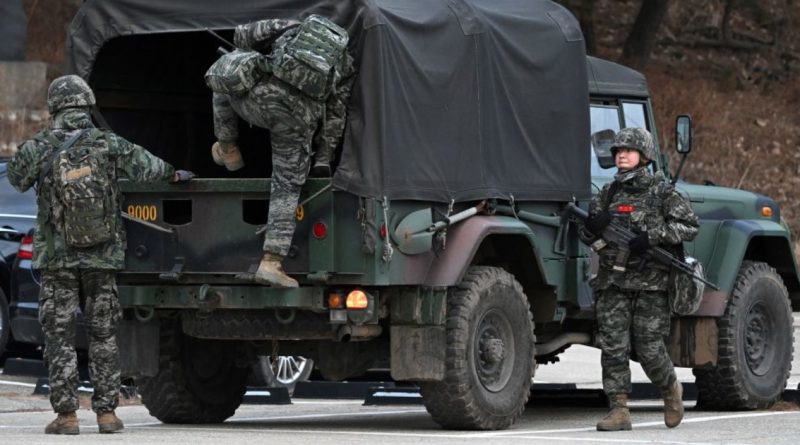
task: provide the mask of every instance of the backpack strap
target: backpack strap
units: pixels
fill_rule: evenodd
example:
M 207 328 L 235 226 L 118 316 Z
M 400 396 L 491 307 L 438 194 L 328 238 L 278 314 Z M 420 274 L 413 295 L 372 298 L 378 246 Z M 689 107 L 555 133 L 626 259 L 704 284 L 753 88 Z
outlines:
M 37 184 L 40 186 L 45 178 L 49 175 L 52 170 L 52 164 L 57 156 L 69 148 L 82 136 L 91 129 L 85 128 L 74 134 L 68 139 L 56 150 L 52 153 L 45 163 L 40 171 L 39 179 Z M 37 192 L 38 194 L 38 187 Z
M 603 208 L 606 212 L 609 211 L 609 206 L 613 199 L 619 188 L 619 183 L 615 180 L 611 182 L 611 183 L 607 192 L 606 197 Z

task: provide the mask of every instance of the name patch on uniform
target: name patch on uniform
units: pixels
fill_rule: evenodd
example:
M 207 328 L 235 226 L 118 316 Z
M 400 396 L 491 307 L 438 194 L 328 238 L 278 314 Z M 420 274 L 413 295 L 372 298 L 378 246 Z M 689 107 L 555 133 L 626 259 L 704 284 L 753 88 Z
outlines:
M 92 170 L 90 166 L 85 166 L 78 169 L 69 170 L 65 172 L 64 176 L 66 180 L 71 181 L 86 177 L 92 174 Z
M 633 213 L 634 209 L 633 205 L 629 205 L 621 204 L 623 205 L 619 205 L 617 209 L 619 213 Z

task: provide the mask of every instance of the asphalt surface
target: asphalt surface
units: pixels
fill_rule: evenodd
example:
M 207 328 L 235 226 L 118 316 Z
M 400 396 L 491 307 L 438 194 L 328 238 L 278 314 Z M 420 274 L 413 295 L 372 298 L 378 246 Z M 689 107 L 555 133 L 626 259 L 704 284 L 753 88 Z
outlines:
M 800 443 L 800 410 L 796 404 L 782 402 L 771 410 L 739 412 L 716 412 L 695 410 L 692 402 L 686 402 L 687 410 L 685 420 L 676 430 L 664 427 L 660 401 L 637 401 L 632 404 L 633 432 L 598 433 L 593 425 L 606 414 L 605 407 L 550 400 L 532 400 L 522 417 L 509 430 L 490 432 L 448 431 L 440 428 L 420 405 L 364 406 L 362 400 L 331 400 L 295 399 L 292 405 L 243 405 L 231 419 L 220 425 L 167 425 L 150 416 L 137 399 L 125 400 L 117 412 L 127 426 L 122 434 L 98 435 L 93 413 L 89 409 L 89 395 L 82 396 L 82 408 L 79 412 L 81 436 L 45 436 L 42 429 L 54 417 L 46 397 L 31 395 L 36 378 L 0 375 L 0 444 L 79 443 L 194 444 L 249 443 L 314 444 L 319 445 L 348 443 L 415 444 L 439 443 L 514 444 L 657 444 L 794 445 Z M 535 381 L 541 383 L 577 383 L 579 388 L 600 388 L 599 351 L 585 347 L 573 347 L 563 354 L 559 363 L 538 367 Z M 796 389 L 800 380 L 800 361 L 796 353 L 788 389 Z M 633 381 L 645 382 L 646 378 L 638 365 L 633 364 Z M 679 379 L 692 383 L 691 370 L 679 369 Z M 795 339 L 800 338 L 799 314 L 795 314 Z

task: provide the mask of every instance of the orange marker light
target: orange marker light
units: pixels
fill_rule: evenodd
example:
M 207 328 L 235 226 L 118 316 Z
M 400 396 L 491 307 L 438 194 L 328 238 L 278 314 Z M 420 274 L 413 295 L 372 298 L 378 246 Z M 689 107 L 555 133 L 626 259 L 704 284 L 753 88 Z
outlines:
M 772 208 L 768 206 L 764 206 L 761 210 L 761 213 L 763 217 L 769 218 L 773 216 L 773 212 Z
M 328 297 L 328 304 L 329 308 L 333 309 L 337 309 L 342 308 L 344 301 L 342 300 L 344 300 L 342 295 L 337 293 L 331 293 Z
M 347 309 L 366 309 L 369 304 L 369 300 L 367 296 L 363 291 L 359 290 L 352 290 L 348 295 L 346 301 L 346 305 Z

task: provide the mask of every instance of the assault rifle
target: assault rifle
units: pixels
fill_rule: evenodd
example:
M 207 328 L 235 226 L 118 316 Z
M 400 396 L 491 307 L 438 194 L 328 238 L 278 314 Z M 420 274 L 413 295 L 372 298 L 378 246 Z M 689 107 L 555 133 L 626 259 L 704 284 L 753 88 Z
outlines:
M 615 270 L 624 271 L 629 241 L 637 235 L 631 231 L 612 222 L 604 229 L 600 238 L 591 246 L 596 252 L 603 248 L 609 243 L 621 249 L 623 260 L 618 259 L 614 267 Z M 653 260 L 676 270 L 682 273 L 694 275 L 694 268 L 685 262 L 677 258 L 665 249 L 660 247 L 650 247 L 642 256 L 643 258 Z M 577 206 L 573 203 L 569 203 L 565 210 L 582 222 L 585 222 L 589 216 L 587 212 Z M 701 281 L 714 290 L 720 290 L 716 285 L 699 276 L 694 277 Z
M 231 42 L 227 40 L 217 33 L 209 28 L 205 28 L 205 31 L 220 41 L 224 44 L 231 48 L 231 50 L 235 49 L 235 45 Z M 221 56 L 226 54 L 230 52 L 230 51 L 221 46 L 217 48 L 217 54 Z

